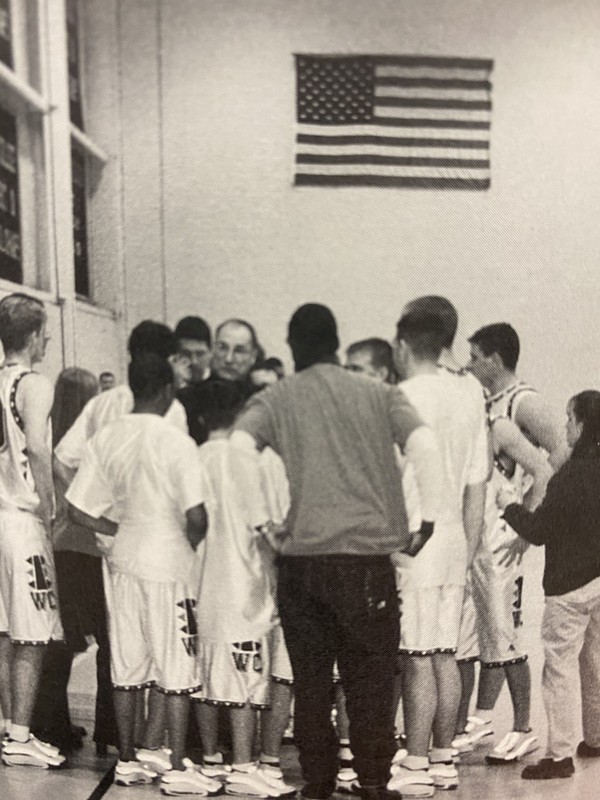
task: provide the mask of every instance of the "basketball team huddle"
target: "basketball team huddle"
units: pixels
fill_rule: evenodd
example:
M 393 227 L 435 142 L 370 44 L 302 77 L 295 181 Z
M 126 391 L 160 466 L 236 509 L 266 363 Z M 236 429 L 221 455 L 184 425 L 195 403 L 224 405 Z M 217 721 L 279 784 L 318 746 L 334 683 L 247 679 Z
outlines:
M 21 293 L 0 300 L 0 336 L 5 358 L 0 374 L 0 703 L 3 721 L 2 760 L 6 766 L 59 767 L 66 761 L 58 742 L 46 741 L 32 720 L 43 693 L 45 663 L 55 641 L 71 640 L 68 605 L 106 608 L 109 713 L 116 719 L 115 742 L 103 738 L 98 704 L 95 741 L 118 745 L 115 784 L 158 783 L 166 795 L 292 797 L 298 790 L 287 781 L 279 759 L 291 717 L 307 800 L 326 800 L 336 791 L 374 800 L 427 796 L 459 786 L 460 757 L 485 743 L 490 767 L 514 763 L 541 746 L 530 723 L 531 675 L 522 633 L 528 598 L 522 559 L 530 543 L 546 547 L 543 697 L 549 725 L 546 756 L 522 769 L 525 779 L 567 778 L 574 772 L 573 756 L 600 757 L 600 549 L 596 533 L 600 519 L 600 393 L 589 389 L 569 399 L 566 425 L 539 393 L 516 375 L 520 346 L 516 330 L 506 322 L 483 326 L 469 337 L 470 362 L 461 366 L 452 353 L 459 320 L 454 306 L 442 296 L 420 297 L 404 305 L 391 343 L 377 337 L 352 343 L 340 360 L 337 324 L 329 308 L 312 302 L 295 310 L 286 333 L 296 372 L 284 378 L 281 361 L 265 358 L 251 323 L 230 318 L 212 332 L 200 317 L 185 317 L 173 331 L 159 322 L 142 321 L 129 336 L 128 383 L 98 394 L 81 392 L 86 370 L 64 370 L 55 387 L 33 367 L 43 360 L 48 339 L 43 304 Z M 506 680 L 515 714 L 511 731 L 495 732 L 493 710 Z M 57 406 L 62 378 L 69 381 L 71 417 L 57 435 Z M 191 759 L 188 722 L 194 716 L 202 755 Z M 223 758 L 223 715 L 230 726 L 230 758 Z M 64 558 L 85 541 L 89 560 Z M 81 593 L 68 602 L 68 584 L 79 577 Z M 578 697 L 581 693 L 584 739 L 579 743 Z M 74 546 L 56 546 L 68 534 Z

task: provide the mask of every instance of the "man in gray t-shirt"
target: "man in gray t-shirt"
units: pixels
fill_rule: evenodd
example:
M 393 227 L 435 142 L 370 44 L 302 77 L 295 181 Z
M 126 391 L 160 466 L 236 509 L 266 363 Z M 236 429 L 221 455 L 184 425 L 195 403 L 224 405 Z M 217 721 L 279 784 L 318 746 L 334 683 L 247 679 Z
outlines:
M 303 797 L 324 800 L 334 791 L 337 768 L 337 742 L 330 721 L 333 661 L 337 660 L 346 695 L 351 728 L 351 743 L 363 796 L 372 800 L 385 797 L 391 759 L 394 752 L 393 726 L 390 713 L 399 625 L 394 573 L 389 556 L 393 551 L 417 552 L 433 531 L 440 480 L 435 439 L 399 389 L 358 379 L 338 366 L 336 352 L 339 345 L 335 320 L 329 308 L 309 303 L 297 310 L 290 321 L 288 338 L 297 373 L 253 397 L 238 422 L 231 440 L 241 447 L 271 447 L 283 458 L 290 485 L 291 505 L 281 549 L 278 592 L 279 608 L 295 679 L 295 736 L 306 786 L 302 789 Z M 394 453 L 394 442 L 413 460 L 421 495 L 424 522 L 421 531 L 409 534 L 399 472 Z

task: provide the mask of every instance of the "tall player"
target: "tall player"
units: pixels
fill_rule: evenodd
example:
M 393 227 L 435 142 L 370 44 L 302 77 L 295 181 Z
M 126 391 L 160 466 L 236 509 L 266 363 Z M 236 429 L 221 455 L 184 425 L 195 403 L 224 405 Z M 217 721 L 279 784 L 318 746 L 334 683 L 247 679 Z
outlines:
M 46 315 L 42 303 L 23 294 L 15 293 L 0 300 L 0 336 L 5 356 L 4 364 L 0 370 L 0 697 L 7 735 L 2 742 L 2 759 L 5 764 L 31 766 L 43 768 L 58 767 L 64 760 L 56 748 L 38 740 L 30 733 L 30 722 L 40 677 L 45 646 L 52 639 L 62 639 L 62 631 L 58 611 L 54 563 L 50 532 L 54 509 L 49 416 L 53 400 L 53 388 L 47 379 L 33 371 L 33 366 L 43 360 L 48 340 L 46 333 Z
M 479 538 L 483 523 L 483 505 L 476 490 L 486 481 L 488 470 L 487 436 L 481 396 L 474 394 L 468 380 L 439 368 L 438 363 L 446 330 L 437 315 L 422 310 L 409 310 L 399 320 L 394 353 L 396 369 L 403 380 L 399 386 L 436 434 L 444 477 L 442 503 L 433 537 L 413 559 L 400 556 L 397 562 L 402 614 L 400 650 L 403 654 L 403 695 L 408 754 L 398 765 L 389 785 L 406 796 L 430 796 L 436 786 L 449 790 L 458 786 L 458 774 L 453 763 L 452 742 L 461 689 L 460 678 L 454 655 L 457 646 L 469 553 L 467 542 Z M 409 518 L 416 512 L 410 506 L 413 492 L 406 495 Z M 410 471 L 407 465 L 403 480 L 405 487 L 410 483 Z M 434 746 L 429 750 L 431 734 Z
M 499 517 L 497 510 L 493 508 L 495 493 L 490 490 L 491 498 L 485 533 L 473 566 L 473 587 L 475 603 L 480 610 L 479 634 L 481 669 L 476 715 L 483 728 L 490 725 L 492 711 L 506 677 L 514 709 L 514 727 L 493 749 L 487 757 L 488 762 L 495 764 L 514 761 L 537 747 L 537 738 L 530 729 L 530 673 L 527 657 L 517 636 L 522 622 L 523 571 L 520 564 L 527 545 Z M 516 331 L 508 323 L 498 323 L 482 327 L 470 337 L 471 357 L 469 368 L 488 393 L 487 407 L 494 446 L 494 487 L 497 480 L 505 479 L 511 482 L 528 507 L 533 508 L 541 501 L 549 474 L 537 471 L 535 481 L 529 489 L 524 482 L 524 466 L 508 455 L 499 438 L 502 431 L 506 432 L 506 420 L 512 421 L 531 444 L 546 451 L 551 467 L 556 468 L 564 462 L 567 452 L 561 421 L 535 390 L 516 376 L 516 369 L 521 345 Z

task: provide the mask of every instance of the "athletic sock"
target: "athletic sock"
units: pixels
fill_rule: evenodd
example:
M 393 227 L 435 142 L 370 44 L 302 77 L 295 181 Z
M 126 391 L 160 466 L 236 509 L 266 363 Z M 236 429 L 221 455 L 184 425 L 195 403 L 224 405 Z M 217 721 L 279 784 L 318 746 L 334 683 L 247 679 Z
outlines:
M 437 748 L 433 747 L 435 748 L 431 748 L 429 755 L 429 763 L 451 763 L 453 760 L 452 748 Z
M 233 770 L 248 773 L 256 766 L 254 761 L 245 763 L 233 764 L 232 765 Z
M 426 770 L 429 765 L 429 759 L 426 757 L 422 757 L 409 755 L 401 761 L 401 766 L 411 770 Z
M 262 764 L 275 766 L 279 766 L 280 761 L 279 757 L 273 756 L 269 756 L 261 752 L 259 759 L 260 763 Z
M 220 765 L 223 764 L 223 757 L 222 752 L 218 751 L 213 754 L 209 755 L 203 755 L 203 762 L 207 764 L 216 764 Z
M 483 720 L 486 724 L 490 724 L 492 721 L 492 710 L 476 708 L 473 715 Z
M 29 738 L 30 730 L 28 726 L 18 725 L 11 723 L 9 732 L 9 736 L 11 740 L 23 743 L 27 742 Z

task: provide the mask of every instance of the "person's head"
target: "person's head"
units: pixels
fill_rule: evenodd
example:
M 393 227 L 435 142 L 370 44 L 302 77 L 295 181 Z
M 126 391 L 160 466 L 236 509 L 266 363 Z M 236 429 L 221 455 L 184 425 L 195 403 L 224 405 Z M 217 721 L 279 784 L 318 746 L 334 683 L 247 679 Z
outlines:
M 453 344 L 458 326 L 458 315 L 456 309 L 450 301 L 441 296 L 424 296 L 415 299 L 407 303 L 402 312 L 402 316 L 410 312 L 414 312 L 430 314 L 439 318 L 443 325 L 444 329 L 443 348 L 451 348 Z
M 572 397 L 567 404 L 567 422 L 566 427 L 567 443 L 573 450 L 572 457 L 589 458 L 600 458 L 600 392 L 595 390 L 586 390 Z
M 191 383 L 198 383 L 204 379 L 210 366 L 212 338 L 209 326 L 202 318 L 195 316 L 189 316 L 181 319 L 175 329 L 175 336 L 177 340 L 179 354 L 188 359 L 191 367 Z
M 295 365 L 296 372 L 320 362 L 335 360 L 339 344 L 336 321 L 334 315 L 328 307 L 315 303 L 308 303 L 301 306 L 295 311 L 290 320 L 288 330 L 288 343 L 291 349 Z
M 394 359 L 394 364 L 401 379 L 408 377 L 411 366 L 425 363 L 436 366 L 443 347 L 444 338 L 446 334 L 444 324 L 437 315 L 424 311 L 410 311 L 402 316 L 398 323 L 393 349 Z
M 84 369 L 76 367 L 70 367 L 61 371 L 56 381 L 53 405 L 51 411 L 53 446 L 56 446 L 73 424 L 88 401 L 98 393 L 98 382 L 94 374 Z
M 128 381 L 134 397 L 135 409 L 142 408 L 149 412 L 164 415 L 172 403 L 174 392 L 174 379 L 172 367 L 167 359 L 155 353 L 147 352 L 139 354 L 131 360 L 128 369 Z
M 379 338 L 370 338 L 353 343 L 347 348 L 345 368 L 360 375 L 380 382 L 395 383 L 396 379 L 392 348 L 389 342 Z
M 519 338 L 514 328 L 509 323 L 494 323 L 481 328 L 472 335 L 469 339 L 471 354 L 468 368 L 486 388 L 490 388 L 498 376 L 506 372 L 514 373 L 517 365 L 520 351 L 520 345 Z
M 31 359 L 31 363 L 38 363 L 43 360 L 49 338 L 46 333 L 47 317 L 42 302 L 21 293 L 14 293 L 3 298 L 0 302 L 0 338 L 5 356 L 12 354 L 25 354 Z
M 201 410 L 200 422 L 204 425 L 207 435 L 216 431 L 227 431 L 232 427 L 246 400 L 247 394 L 241 384 L 236 381 L 216 379 L 201 383 L 197 391 L 198 405 Z
M 285 375 L 285 370 L 283 362 L 279 358 L 272 356 L 265 359 L 264 362 L 263 367 L 274 372 L 277 376 L 278 380 L 284 379 Z
M 259 349 L 259 345 L 255 329 L 249 322 L 239 319 L 229 319 L 219 325 L 216 330 L 211 365 L 212 370 L 216 377 L 223 380 L 236 381 L 246 380 L 257 359 Z
M 109 371 L 105 371 L 100 374 L 99 379 L 99 383 L 100 391 L 105 391 L 114 387 L 116 382 L 115 375 Z
M 190 381 L 191 372 L 189 359 L 178 352 L 177 340 L 174 333 L 167 325 L 150 320 L 144 320 L 133 329 L 129 338 L 128 349 L 132 361 L 143 355 L 153 354 L 168 361 L 172 368 L 178 384 L 184 385 Z

